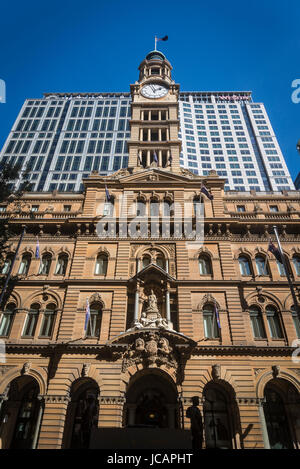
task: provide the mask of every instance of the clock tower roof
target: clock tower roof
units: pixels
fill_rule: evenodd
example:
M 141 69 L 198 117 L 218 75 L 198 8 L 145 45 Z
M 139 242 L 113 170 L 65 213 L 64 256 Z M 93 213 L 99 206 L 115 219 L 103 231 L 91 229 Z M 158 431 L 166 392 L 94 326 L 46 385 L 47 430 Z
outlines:
M 147 54 L 146 59 L 147 60 L 149 61 L 154 60 L 162 60 L 160 61 L 166 60 L 166 59 L 165 55 L 162 52 L 155 50 Z

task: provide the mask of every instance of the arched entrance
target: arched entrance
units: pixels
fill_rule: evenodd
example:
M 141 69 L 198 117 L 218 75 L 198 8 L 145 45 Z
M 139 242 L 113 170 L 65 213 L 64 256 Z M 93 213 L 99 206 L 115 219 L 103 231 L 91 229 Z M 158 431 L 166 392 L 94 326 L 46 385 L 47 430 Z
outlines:
M 71 389 L 71 400 L 68 405 L 62 448 L 86 449 L 89 448 L 90 437 L 92 429 L 92 427 L 96 427 L 98 422 L 99 406 L 98 404 L 99 388 L 96 382 L 89 378 L 83 378 L 74 382 Z
M 165 373 L 159 370 L 143 370 L 135 375 L 130 381 L 126 395 L 126 401 L 124 411 L 125 416 L 124 423 L 125 426 L 138 426 L 158 428 L 179 428 L 179 418 L 178 395 L 176 387 L 169 376 Z
M 297 424 L 300 418 L 299 405 L 300 401 L 299 394 L 292 384 L 285 380 L 280 378 L 276 378 L 268 382 L 265 388 L 264 393 L 265 401 L 263 405 L 264 413 L 268 435 L 269 443 L 271 449 L 289 449 L 298 448 L 299 444 L 297 441 L 297 431 L 299 431 Z
M 234 398 L 233 389 L 227 388 L 220 384 L 211 382 L 206 385 L 203 392 L 204 402 L 203 408 L 204 418 L 204 430 L 205 434 L 206 448 L 214 449 L 215 448 L 230 449 L 239 447 L 239 442 L 237 436 L 239 432 L 239 417 L 236 402 Z
M 10 383 L 7 389 L 7 399 L 2 406 L 0 418 L 0 433 L 2 444 L 2 448 L 19 449 L 31 449 L 36 448 L 40 427 L 42 412 L 43 411 L 42 402 L 38 397 L 40 391 L 39 386 L 36 380 L 30 376 L 23 376 L 15 379 Z

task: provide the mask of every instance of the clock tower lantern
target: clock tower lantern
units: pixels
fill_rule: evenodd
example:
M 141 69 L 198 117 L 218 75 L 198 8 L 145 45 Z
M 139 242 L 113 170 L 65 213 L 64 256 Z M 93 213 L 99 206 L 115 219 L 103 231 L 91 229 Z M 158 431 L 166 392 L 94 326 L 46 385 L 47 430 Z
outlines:
M 179 85 L 174 82 L 171 75 L 172 67 L 162 52 L 156 50 L 149 53 L 139 66 L 139 80 L 131 86 L 132 104 L 131 137 L 128 143 L 129 149 L 129 161 L 128 166 L 136 171 L 155 167 L 174 172 L 180 172 L 179 156 L 181 147 L 181 142 L 178 138 L 179 125 L 178 112 L 178 105 Z

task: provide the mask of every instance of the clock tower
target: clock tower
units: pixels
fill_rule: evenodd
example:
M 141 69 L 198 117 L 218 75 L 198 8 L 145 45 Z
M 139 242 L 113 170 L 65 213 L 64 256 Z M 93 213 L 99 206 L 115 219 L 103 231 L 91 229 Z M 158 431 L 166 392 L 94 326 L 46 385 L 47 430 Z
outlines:
M 128 143 L 129 149 L 129 168 L 134 168 L 135 171 L 155 167 L 174 172 L 180 172 L 179 158 L 181 146 L 181 142 L 178 138 L 179 125 L 178 112 L 179 85 L 174 82 L 171 75 L 172 67 L 162 52 L 156 50 L 149 53 L 139 66 L 139 80 L 131 86 L 132 104 L 131 137 Z

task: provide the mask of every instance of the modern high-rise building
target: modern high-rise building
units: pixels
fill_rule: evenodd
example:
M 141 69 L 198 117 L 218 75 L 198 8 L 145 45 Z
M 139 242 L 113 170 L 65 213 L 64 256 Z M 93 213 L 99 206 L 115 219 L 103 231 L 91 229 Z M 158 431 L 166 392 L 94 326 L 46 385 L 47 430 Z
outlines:
M 28 166 L 30 170 L 30 180 L 33 191 L 79 191 L 83 188 L 82 179 L 96 169 L 101 175 L 108 175 L 128 165 L 128 140 L 130 136 L 131 102 L 132 97 L 129 92 L 123 93 L 46 93 L 42 99 L 30 99 L 26 100 L 4 145 L 0 157 L 1 161 L 19 162 L 23 167 Z M 263 103 L 253 102 L 251 92 L 236 92 L 180 92 L 178 101 L 180 125 L 179 138 L 182 142 L 180 157 L 180 165 L 199 175 L 207 175 L 211 169 L 216 170 L 219 175 L 227 179 L 225 190 L 250 191 L 271 191 L 294 190 L 294 185 Z M 150 135 L 142 134 L 138 138 L 145 141 L 149 139 L 159 146 L 162 141 L 167 142 L 169 137 L 166 133 L 155 132 Z M 149 72 L 156 74 L 155 68 Z M 160 52 L 161 59 L 165 56 Z

